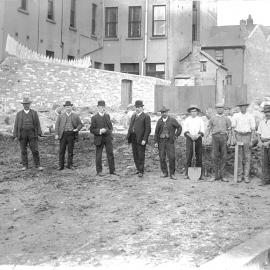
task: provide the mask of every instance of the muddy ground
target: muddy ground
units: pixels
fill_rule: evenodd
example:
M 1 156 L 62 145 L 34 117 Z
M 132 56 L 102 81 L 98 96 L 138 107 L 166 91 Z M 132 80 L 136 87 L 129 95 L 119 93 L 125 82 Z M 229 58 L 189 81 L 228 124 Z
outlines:
M 255 235 L 270 226 L 270 206 L 269 187 L 258 187 L 259 178 L 253 178 L 250 184 L 234 184 L 230 176 L 230 183 L 216 182 L 209 182 L 207 177 L 202 181 L 193 182 L 183 179 L 182 170 L 183 160 L 178 147 L 177 180 L 160 179 L 159 160 L 152 141 L 147 150 L 146 175 L 141 179 L 131 175 L 134 170 L 131 152 L 131 148 L 127 146 L 123 135 L 116 135 L 114 141 L 116 165 L 120 177 L 107 175 L 103 178 L 95 177 L 93 137 L 85 134 L 76 145 L 74 161 L 76 168 L 72 170 L 57 171 L 57 154 L 58 146 L 52 138 L 46 138 L 39 142 L 42 164 L 46 169 L 41 173 L 32 168 L 25 172 L 21 172 L 19 146 L 9 138 L 0 138 L 0 253 L 0 264 L 29 264 L 33 265 L 51 263 L 58 265 L 67 263 L 100 266 L 116 262 L 137 262 L 148 265 L 159 265 L 174 262 L 182 269 L 198 266 Z M 207 153 L 203 161 L 210 163 Z M 105 173 L 107 162 L 104 156 Z M 183 145 L 182 138 L 177 145 Z

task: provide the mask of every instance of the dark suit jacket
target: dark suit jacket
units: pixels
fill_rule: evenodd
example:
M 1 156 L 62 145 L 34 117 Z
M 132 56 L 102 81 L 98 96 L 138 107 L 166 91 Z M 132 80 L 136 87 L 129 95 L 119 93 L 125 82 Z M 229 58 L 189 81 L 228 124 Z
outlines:
M 100 133 L 100 129 L 103 128 L 104 128 L 104 124 L 102 120 L 102 118 L 99 113 L 98 113 L 91 117 L 90 133 L 94 134 L 94 144 L 97 146 L 101 144 L 102 138 L 102 137 L 106 139 L 107 140 L 111 140 L 113 139 L 112 135 L 113 127 L 110 118 L 109 114 L 104 113 L 106 123 L 108 127 L 107 132 L 101 135 Z
M 21 139 L 21 132 L 23 120 L 22 122 L 23 112 L 23 110 L 22 110 L 17 113 L 14 126 L 13 132 L 13 136 L 16 138 Z M 40 123 L 39 118 L 37 112 L 31 109 L 29 113 L 33 115 L 32 116 L 34 127 L 35 137 L 41 136 L 42 135 Z
M 168 116 L 167 123 L 167 124 L 169 131 L 169 140 L 172 144 L 175 140 L 175 137 L 177 137 L 181 134 L 182 130 L 182 126 L 179 124 L 175 118 Z M 160 118 L 157 123 L 155 131 L 155 141 L 157 144 L 160 140 L 160 135 L 162 131 L 164 125 L 164 121 Z
M 59 139 L 61 139 L 63 134 L 67 118 L 67 117 L 66 113 L 63 113 L 58 116 L 55 126 L 55 134 L 59 136 Z M 71 112 L 71 118 L 72 124 L 74 129 L 81 130 L 81 129 L 83 126 L 83 125 L 79 116 L 79 115 L 73 112 Z
M 151 132 L 151 120 L 149 115 L 142 112 L 140 116 L 136 118 L 136 114 L 133 115 L 131 119 L 127 136 L 128 142 L 131 143 L 131 136 L 133 125 L 134 123 L 134 129 L 136 136 L 137 143 L 141 144 L 142 140 L 144 140 L 147 144 L 148 142 L 148 138 Z

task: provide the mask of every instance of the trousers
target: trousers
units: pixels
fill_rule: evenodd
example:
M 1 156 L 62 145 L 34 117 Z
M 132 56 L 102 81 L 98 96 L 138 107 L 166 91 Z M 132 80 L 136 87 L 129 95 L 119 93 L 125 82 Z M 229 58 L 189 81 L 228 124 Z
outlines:
M 227 152 L 227 140 L 228 138 L 226 134 L 213 134 L 212 137 L 212 156 L 214 169 L 215 177 L 216 179 L 221 178 L 224 176 L 224 170 L 226 162 Z
M 66 147 L 67 147 L 68 156 L 67 161 L 67 166 L 69 167 L 73 165 L 73 152 L 75 141 L 75 133 L 72 131 L 64 131 L 62 136 L 60 140 L 59 160 L 59 165 L 62 169 L 64 166 L 65 161 L 65 157 Z

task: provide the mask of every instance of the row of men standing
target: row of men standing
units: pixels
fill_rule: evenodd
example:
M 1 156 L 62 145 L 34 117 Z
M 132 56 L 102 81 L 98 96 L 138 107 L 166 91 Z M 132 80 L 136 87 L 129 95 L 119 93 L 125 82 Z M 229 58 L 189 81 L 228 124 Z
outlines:
M 243 180 L 249 183 L 250 155 L 250 148 L 253 135 L 255 131 L 255 120 L 250 114 L 246 113 L 246 108 L 249 104 L 239 104 L 241 112 L 235 115 L 231 120 L 223 114 L 224 108 L 223 104 L 216 104 L 217 114 L 211 118 L 208 124 L 208 129 L 205 131 L 204 123 L 198 115 L 200 109 L 195 105 L 191 105 L 188 109 L 189 115 L 185 120 L 183 124 L 183 132 L 186 139 L 186 166 L 185 175 L 188 179 L 187 171 L 190 166 L 193 155 L 193 143 L 195 144 L 196 166 L 202 168 L 202 137 L 206 135 L 212 134 L 213 157 L 214 169 L 215 174 L 212 180 L 217 180 L 228 181 L 224 176 L 224 169 L 226 161 L 226 148 L 228 137 L 228 131 L 233 127 L 236 141 L 244 143 L 240 149 L 239 176 L 239 182 Z M 182 131 L 182 126 L 172 117 L 168 115 L 169 108 L 163 107 L 160 111 L 162 115 L 157 123 L 155 131 L 155 145 L 159 148 L 160 165 L 162 172 L 161 177 L 169 177 L 175 180 L 175 141 Z M 17 114 L 14 127 L 14 137 L 20 141 L 23 170 L 28 168 L 27 150 L 26 148 L 28 143 L 33 154 L 35 166 L 40 170 L 44 169 L 40 165 L 39 154 L 37 144 L 37 137 L 41 135 L 40 125 L 37 113 L 30 109 L 31 100 L 25 98 L 22 103 L 25 108 Z M 97 103 L 98 113 L 93 116 L 91 120 L 90 132 L 94 134 L 94 143 L 96 147 L 96 167 L 97 175 L 102 176 L 102 156 L 103 148 L 105 147 L 108 160 L 110 174 L 116 174 L 112 140 L 113 140 L 112 133 L 113 128 L 109 114 L 106 113 L 105 101 L 102 100 Z M 136 100 L 135 105 L 136 111 L 132 117 L 129 126 L 127 137 L 128 142 L 132 145 L 133 156 L 138 176 L 142 177 L 144 173 L 145 151 L 149 136 L 151 132 L 151 123 L 150 116 L 144 112 L 142 100 Z M 79 116 L 71 110 L 73 105 L 69 100 L 63 105 L 66 111 L 58 116 L 55 127 L 55 139 L 60 140 L 59 159 L 59 171 L 64 169 L 66 146 L 68 149 L 67 168 L 71 169 L 73 165 L 73 151 L 76 135 L 83 126 Z M 269 176 L 270 160 L 269 155 L 270 133 L 270 128 L 267 119 L 270 118 L 270 108 L 269 106 L 264 109 L 266 117 L 260 124 L 258 131 L 260 138 L 260 144 L 264 149 L 263 159 L 264 167 L 264 183 L 270 182 Z M 166 159 L 169 158 L 169 168 L 168 170 Z

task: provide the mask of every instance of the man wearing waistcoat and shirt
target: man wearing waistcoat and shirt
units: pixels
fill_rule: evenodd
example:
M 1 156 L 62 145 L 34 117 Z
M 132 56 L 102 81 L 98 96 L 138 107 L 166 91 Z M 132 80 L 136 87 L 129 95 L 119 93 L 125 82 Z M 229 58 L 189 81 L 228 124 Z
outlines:
M 191 105 L 187 111 L 191 114 L 184 120 L 183 127 L 184 135 L 186 138 L 186 163 L 185 178 L 188 179 L 188 169 L 191 165 L 193 156 L 193 141 L 195 144 L 195 151 L 196 163 L 196 167 L 202 167 L 202 138 L 204 135 L 205 130 L 204 123 L 201 117 L 197 116 L 200 111 L 200 110 L 197 105 Z M 200 178 L 201 180 L 202 178 L 202 174 Z
M 254 137 L 255 127 L 255 118 L 251 114 L 247 112 L 247 108 L 249 104 L 242 103 L 238 105 L 241 111 L 233 115 L 232 122 L 232 126 L 234 133 L 236 143 L 243 143 L 243 145 L 239 145 L 238 171 L 238 183 L 244 180 L 247 184 L 250 182 L 249 177 L 251 157 L 251 151 L 250 147 L 252 146 L 252 138 Z
M 64 105 L 65 111 L 63 114 L 58 115 L 58 117 L 55 126 L 55 138 L 56 140 L 60 139 L 59 161 L 59 170 L 63 170 L 64 168 L 65 159 L 66 145 L 68 149 L 67 169 L 72 169 L 73 163 L 73 152 L 75 141 L 75 137 L 76 133 L 80 131 L 83 126 L 79 116 L 71 110 L 73 105 L 70 101 L 66 101 Z
M 110 174 L 117 175 L 115 171 L 115 166 L 113 148 L 112 142 L 113 138 L 112 135 L 113 127 L 110 118 L 109 114 L 106 113 L 105 105 L 105 101 L 101 100 L 97 103 L 98 113 L 91 117 L 91 122 L 90 131 L 94 136 L 94 143 L 96 147 L 96 170 L 98 176 L 103 177 L 104 175 L 102 172 L 102 152 L 105 145 L 108 160 L 109 170 Z
M 210 180 L 215 181 L 220 180 L 225 182 L 229 182 L 224 176 L 224 170 L 226 162 L 227 150 L 228 132 L 231 128 L 231 122 L 229 118 L 224 114 L 224 105 L 221 103 L 217 103 L 216 108 L 217 114 L 210 119 L 208 125 L 207 135 L 206 136 L 210 133 L 212 133 L 212 154 L 215 176 Z
M 132 116 L 129 127 L 127 137 L 128 143 L 132 143 L 132 148 L 133 156 L 137 171 L 138 177 L 143 177 L 144 172 L 145 154 L 146 146 L 148 142 L 148 138 L 151 132 L 151 123 L 150 116 L 147 114 L 143 112 L 143 103 L 140 99 L 135 102 L 135 109 L 136 113 Z
M 160 119 L 158 120 L 155 131 L 155 146 L 159 148 L 160 165 L 162 172 L 162 178 L 168 177 L 168 168 L 166 160 L 166 155 L 169 160 L 169 170 L 170 178 L 176 180 L 175 173 L 175 139 L 181 134 L 182 128 L 180 124 L 178 123 L 176 119 L 168 115 L 169 108 L 168 110 L 164 105 L 160 111 L 162 115 Z
M 22 102 L 24 109 L 18 112 L 16 116 L 13 132 L 13 136 L 20 142 L 21 154 L 22 163 L 23 167 L 22 170 L 28 169 L 28 164 L 27 147 L 28 143 L 32 153 L 35 166 L 38 170 L 42 171 L 44 169 L 40 165 L 40 159 L 38 147 L 38 136 L 42 135 L 39 118 L 37 112 L 29 108 L 32 102 L 29 98 L 24 98 Z
M 258 130 L 257 132 L 259 136 L 259 146 L 262 147 L 262 179 L 260 184 L 261 186 L 268 185 L 270 184 L 270 105 L 265 105 L 263 111 L 265 115 L 265 119 L 261 120 L 259 124 Z

